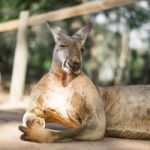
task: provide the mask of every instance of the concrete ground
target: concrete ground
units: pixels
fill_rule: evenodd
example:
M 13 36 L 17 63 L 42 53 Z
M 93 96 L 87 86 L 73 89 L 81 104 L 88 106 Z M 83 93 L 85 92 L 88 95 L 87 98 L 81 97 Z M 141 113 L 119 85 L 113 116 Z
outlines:
M 29 150 L 27 149 L 36 150 L 92 150 L 141 150 L 150 150 L 150 141 L 134 140 L 125 139 L 113 138 L 104 138 L 103 140 L 94 142 L 90 142 L 84 141 L 86 142 L 76 141 L 64 142 L 58 143 L 42 144 L 31 142 L 24 141 L 20 140 L 20 137 L 21 133 L 18 129 L 18 127 L 21 123 L 22 117 L 25 111 L 25 109 L 21 108 L 13 108 L 13 109 L 5 107 L 1 107 L 2 105 L 0 104 L 0 150 Z

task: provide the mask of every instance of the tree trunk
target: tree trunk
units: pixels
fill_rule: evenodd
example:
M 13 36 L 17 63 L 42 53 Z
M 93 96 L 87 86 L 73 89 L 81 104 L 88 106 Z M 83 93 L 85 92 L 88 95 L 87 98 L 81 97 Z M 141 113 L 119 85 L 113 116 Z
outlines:
M 119 60 L 118 65 L 118 66 L 115 79 L 115 85 L 122 85 L 124 81 L 123 80 L 124 70 L 127 64 L 128 50 L 129 50 L 128 47 L 129 40 L 129 36 L 128 34 L 129 30 L 126 18 L 124 18 L 126 17 L 122 18 L 122 25 L 123 29 L 122 34 L 122 39 L 121 43 L 122 47 Z

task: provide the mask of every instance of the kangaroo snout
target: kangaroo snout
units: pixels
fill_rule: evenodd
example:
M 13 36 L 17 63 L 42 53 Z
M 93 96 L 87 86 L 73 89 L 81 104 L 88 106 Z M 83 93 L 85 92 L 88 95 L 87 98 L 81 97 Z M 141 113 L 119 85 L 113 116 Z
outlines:
M 69 68 L 73 71 L 78 71 L 81 67 L 81 62 L 80 61 L 76 61 L 69 59 L 68 59 L 66 63 L 68 64 Z
M 73 61 L 69 61 L 68 64 L 71 69 L 77 71 L 75 70 L 79 70 L 81 66 L 81 63 L 79 62 Z
M 76 75 L 80 73 L 81 65 L 81 61 L 80 60 L 76 60 L 69 58 L 68 58 L 64 61 L 63 66 L 64 67 L 62 67 L 64 71 L 69 72 L 73 74 L 77 74 Z

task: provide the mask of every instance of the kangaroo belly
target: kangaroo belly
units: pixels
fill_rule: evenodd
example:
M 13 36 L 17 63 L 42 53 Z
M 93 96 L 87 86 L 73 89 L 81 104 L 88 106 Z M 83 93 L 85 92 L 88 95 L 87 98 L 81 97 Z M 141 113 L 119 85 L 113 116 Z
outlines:
M 150 86 L 130 86 L 126 87 L 111 87 L 102 89 L 101 91 L 103 95 L 105 103 L 105 107 L 107 123 L 107 135 L 118 137 L 130 138 L 139 139 L 150 139 Z

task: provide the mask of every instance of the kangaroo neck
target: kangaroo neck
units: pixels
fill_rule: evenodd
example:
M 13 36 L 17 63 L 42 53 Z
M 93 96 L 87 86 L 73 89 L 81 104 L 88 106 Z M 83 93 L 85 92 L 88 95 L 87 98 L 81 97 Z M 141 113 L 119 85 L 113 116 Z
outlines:
M 66 86 L 74 79 L 75 79 L 76 76 L 71 74 L 72 73 L 68 74 L 70 73 L 67 73 L 61 69 L 61 65 L 57 63 L 53 62 L 51 68 L 50 73 L 51 71 L 51 75 L 52 73 L 58 81 L 59 83 L 60 81 L 61 85 L 65 87 Z

